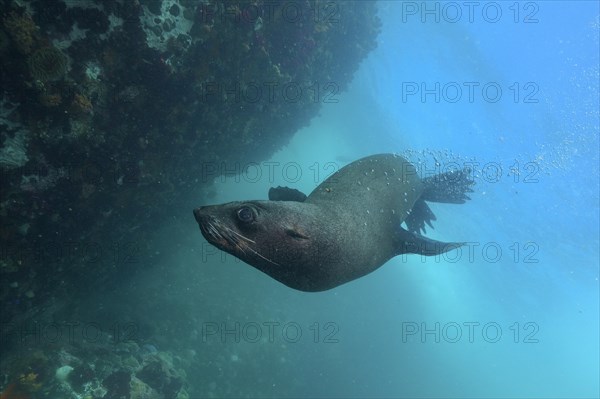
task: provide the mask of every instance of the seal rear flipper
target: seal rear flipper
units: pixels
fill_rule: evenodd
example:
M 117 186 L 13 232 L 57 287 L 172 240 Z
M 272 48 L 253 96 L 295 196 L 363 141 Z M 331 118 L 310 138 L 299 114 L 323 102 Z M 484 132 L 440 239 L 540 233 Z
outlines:
M 287 187 L 278 186 L 278 187 L 269 189 L 268 196 L 269 200 L 274 201 L 290 201 L 303 202 L 306 200 L 307 196 L 303 193 L 298 190 Z
M 431 222 L 436 220 L 436 217 L 424 200 L 421 197 L 414 205 L 409 214 L 404 221 L 406 224 L 408 231 L 415 234 L 426 233 L 425 224 L 426 224 L 433 229 L 433 226 Z
M 470 188 L 474 185 L 474 181 L 469 178 L 471 171 L 468 167 L 459 171 L 453 171 L 433 176 L 423 179 L 424 190 L 420 198 L 426 201 L 445 203 L 461 204 L 471 199 L 466 194 L 474 191 Z
M 400 227 L 397 233 L 397 242 L 396 246 L 397 250 L 397 255 L 408 253 L 425 255 L 426 256 L 433 256 L 448 252 L 465 244 L 464 243 L 444 242 L 433 240 L 416 233 L 410 232 Z

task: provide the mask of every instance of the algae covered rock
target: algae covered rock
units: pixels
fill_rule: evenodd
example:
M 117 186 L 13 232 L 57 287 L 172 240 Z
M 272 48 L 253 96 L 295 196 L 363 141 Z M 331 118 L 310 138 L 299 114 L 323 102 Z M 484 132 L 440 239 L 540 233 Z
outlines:
M 46 46 L 35 51 L 27 60 L 30 72 L 33 78 L 40 81 L 52 81 L 61 79 L 65 75 L 68 64 L 68 61 L 65 55 L 58 49 L 52 46 Z

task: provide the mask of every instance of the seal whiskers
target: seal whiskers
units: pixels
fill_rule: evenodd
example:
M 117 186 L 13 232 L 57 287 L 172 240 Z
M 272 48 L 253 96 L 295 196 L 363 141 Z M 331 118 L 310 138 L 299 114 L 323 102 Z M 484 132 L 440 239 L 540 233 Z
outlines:
M 249 240 L 245 237 L 237 233 L 231 229 L 226 226 L 219 226 L 223 228 L 229 233 L 226 239 L 227 241 L 231 243 L 243 253 L 246 254 L 244 248 L 240 245 L 240 241 L 235 236 L 230 234 L 232 233 L 242 238 Z M 248 248 L 248 246 L 245 247 Z
M 208 224 L 209 230 L 212 236 L 216 239 L 221 239 L 223 238 L 221 234 L 219 233 L 218 229 L 209 222 Z
M 210 236 L 216 240 L 224 240 L 228 243 L 233 246 L 246 255 L 246 250 L 249 250 L 257 256 L 266 261 L 277 266 L 281 266 L 279 264 L 266 257 L 251 247 L 249 243 L 256 244 L 255 241 L 239 233 L 227 226 L 222 224 L 215 220 L 205 220 L 206 225 L 200 225 Z
M 256 244 L 256 242 L 240 234 L 229 228 L 225 226 L 223 226 L 224 228 L 237 236 L 249 242 Z
M 277 263 L 265 257 L 256 251 L 249 247 L 247 247 L 248 249 L 261 258 L 277 266 L 282 266 Z
M 209 221 L 207 221 L 206 226 L 203 226 L 207 233 L 216 240 L 221 240 L 225 238 L 220 234 L 220 233 L 216 227 Z
M 262 255 L 247 244 L 246 243 L 246 248 L 250 250 L 250 251 L 264 260 L 265 260 L 275 265 L 280 266 L 279 264 L 269 259 Z M 236 232 L 230 228 L 226 226 L 220 226 L 222 227 L 229 232 L 230 232 L 238 236 L 251 243 L 256 244 L 256 242 Z M 235 245 L 241 250 L 245 253 L 241 247 L 240 248 L 239 242 L 234 242 Z

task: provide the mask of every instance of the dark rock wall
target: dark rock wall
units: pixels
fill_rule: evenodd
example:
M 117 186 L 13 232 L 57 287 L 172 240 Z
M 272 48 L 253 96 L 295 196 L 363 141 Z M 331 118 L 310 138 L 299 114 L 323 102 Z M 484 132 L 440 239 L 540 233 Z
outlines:
M 345 2 L 297 1 L 290 2 L 244 1 L 139 0 L 19 1 L 2 0 L 0 22 L 0 170 L 1 174 L 0 231 L 2 250 L 0 261 L 0 296 L 3 308 L 0 317 L 4 322 L 53 298 L 71 298 L 122 273 L 129 253 L 143 253 L 151 249 L 151 229 L 190 191 L 211 183 L 201 178 L 205 163 L 260 161 L 266 159 L 318 113 L 321 104 L 345 89 L 362 59 L 375 47 L 379 24 L 374 1 Z M 127 248 L 132 233 L 136 235 L 135 248 Z M 138 263 L 127 265 L 126 273 L 134 273 Z

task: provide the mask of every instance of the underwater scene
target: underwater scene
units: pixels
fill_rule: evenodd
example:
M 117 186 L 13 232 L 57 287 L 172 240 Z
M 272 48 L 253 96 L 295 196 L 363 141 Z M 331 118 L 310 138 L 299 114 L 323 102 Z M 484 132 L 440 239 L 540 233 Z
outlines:
M 600 266 L 600 74 L 600 2 L 592 1 L 153 0 L 0 0 L 0 399 L 371 398 L 600 398 L 599 270 Z

